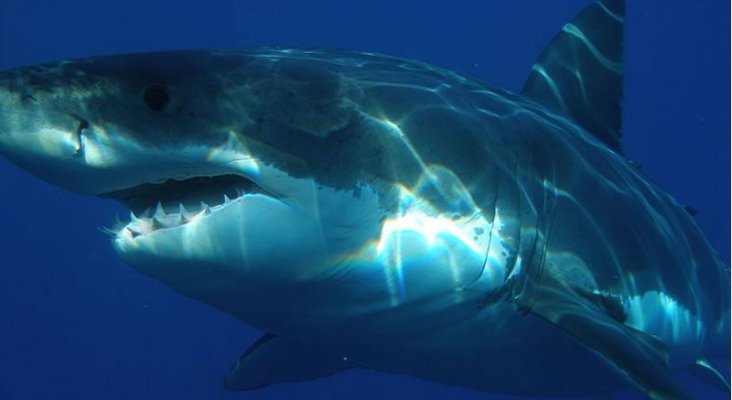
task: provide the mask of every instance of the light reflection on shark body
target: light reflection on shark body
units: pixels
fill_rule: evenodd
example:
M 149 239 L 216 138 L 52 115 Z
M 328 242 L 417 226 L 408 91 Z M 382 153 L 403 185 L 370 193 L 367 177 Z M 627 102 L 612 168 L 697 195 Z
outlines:
M 412 375 L 440 382 L 503 393 L 546 395 L 591 395 L 611 392 L 630 383 L 653 398 L 685 398 L 671 371 L 689 366 L 724 389 L 726 381 L 706 359 L 729 356 L 729 274 L 685 209 L 622 157 L 619 135 L 622 86 L 623 1 L 609 0 L 591 5 L 561 31 L 537 62 L 522 93 L 514 94 L 459 74 L 417 62 L 366 53 L 279 49 L 178 52 L 114 56 L 17 69 L 0 74 L 0 153 L 50 182 L 77 192 L 118 199 L 133 211 L 130 220 L 109 229 L 116 251 L 133 267 L 183 293 L 237 317 L 266 334 L 248 349 L 227 375 L 225 386 L 241 390 L 310 379 L 357 367 Z

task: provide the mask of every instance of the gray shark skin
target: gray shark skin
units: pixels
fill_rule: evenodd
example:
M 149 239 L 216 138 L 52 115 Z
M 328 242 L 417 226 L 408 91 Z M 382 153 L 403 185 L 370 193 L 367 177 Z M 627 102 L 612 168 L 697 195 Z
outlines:
M 75 192 L 119 200 L 131 210 L 130 218 L 108 229 L 115 249 L 126 263 L 179 292 L 234 316 L 265 333 L 232 367 L 223 384 L 233 390 L 249 390 L 279 383 L 305 381 L 351 368 L 368 368 L 493 392 L 545 396 L 601 396 L 631 385 L 652 399 L 689 398 L 672 373 L 685 367 L 728 392 L 728 381 L 707 360 L 729 357 L 729 273 L 685 209 L 623 157 L 621 150 L 622 53 L 624 2 L 609 0 L 594 3 L 566 25 L 537 61 L 520 95 L 431 65 L 376 54 L 300 49 L 213 50 L 120 55 L 27 67 L 0 73 L 0 154 L 43 179 Z

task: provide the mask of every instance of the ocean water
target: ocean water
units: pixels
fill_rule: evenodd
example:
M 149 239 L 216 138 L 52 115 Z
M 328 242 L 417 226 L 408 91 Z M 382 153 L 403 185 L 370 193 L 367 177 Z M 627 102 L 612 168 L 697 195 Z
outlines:
M 441 385 L 406 377 L 357 370 L 303 384 L 280 386 L 245 394 L 228 392 L 219 383 L 228 366 L 260 335 L 236 320 L 185 298 L 121 264 L 99 227 L 109 224 L 115 212 L 124 212 L 114 202 L 79 196 L 48 185 L 0 159 L 0 399 L 406 399 L 500 399 L 508 397 Z M 519 91 L 535 58 L 559 28 L 591 0 L 394 1 L 282 0 L 256 1 L 175 1 L 5 0 L 0 3 L 0 69 L 75 57 L 166 49 L 260 46 L 264 45 L 334 47 L 385 53 L 425 61 L 470 75 Z M 697 220 L 728 265 L 730 247 L 730 3 L 717 0 L 649 0 L 629 3 L 626 27 L 626 72 L 623 135 L 627 155 L 642 164 L 645 172 L 682 202 L 698 210 Z M 682 374 L 678 377 L 699 399 L 726 398 L 724 394 Z M 636 392 L 620 392 L 619 398 L 638 399 Z

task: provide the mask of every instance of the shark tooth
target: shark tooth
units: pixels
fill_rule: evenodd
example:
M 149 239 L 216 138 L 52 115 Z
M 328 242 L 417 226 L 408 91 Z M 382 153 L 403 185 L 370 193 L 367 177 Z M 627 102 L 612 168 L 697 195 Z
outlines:
M 153 214 L 153 209 L 151 208 L 147 208 L 141 212 L 142 213 L 138 212 L 138 218 L 143 219 L 150 218 Z
M 129 227 L 124 228 L 129 232 L 133 239 L 141 235 L 141 233 Z
M 184 219 L 186 223 L 189 222 L 194 221 L 200 218 L 201 217 L 211 214 L 211 210 L 207 204 L 203 202 L 201 202 L 200 206 L 200 210 L 198 210 L 195 214 L 190 216 L 190 217 Z
M 157 202 L 157 203 L 153 216 L 156 217 L 163 216 L 167 215 L 163 207 L 161 202 Z
M 179 224 L 186 224 L 190 222 L 190 219 L 188 215 L 187 217 L 188 212 L 182 203 L 179 203 L 179 211 L 180 219 Z

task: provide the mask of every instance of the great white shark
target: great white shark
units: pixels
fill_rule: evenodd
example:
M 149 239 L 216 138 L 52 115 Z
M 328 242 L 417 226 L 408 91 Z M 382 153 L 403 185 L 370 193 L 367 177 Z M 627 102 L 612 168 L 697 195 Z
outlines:
M 624 1 L 601 0 L 588 7 L 563 28 L 537 60 L 521 93 L 513 93 L 457 73 L 419 62 L 368 53 L 298 49 L 185 51 L 111 56 L 24 67 L 0 73 L 0 154 L 45 180 L 72 191 L 117 200 L 131 210 L 130 217 L 108 229 L 115 249 L 128 265 L 186 295 L 221 310 L 266 333 L 244 353 L 227 374 L 223 385 L 236 391 L 323 377 L 351 368 L 368 368 L 493 392 L 555 396 L 604 395 L 632 384 L 651 399 L 689 398 L 674 378 L 673 371 L 684 368 L 728 391 L 728 379 L 713 368 L 710 359 L 729 359 L 730 315 L 730 275 L 687 211 L 623 156 L 620 137 L 623 70 Z

